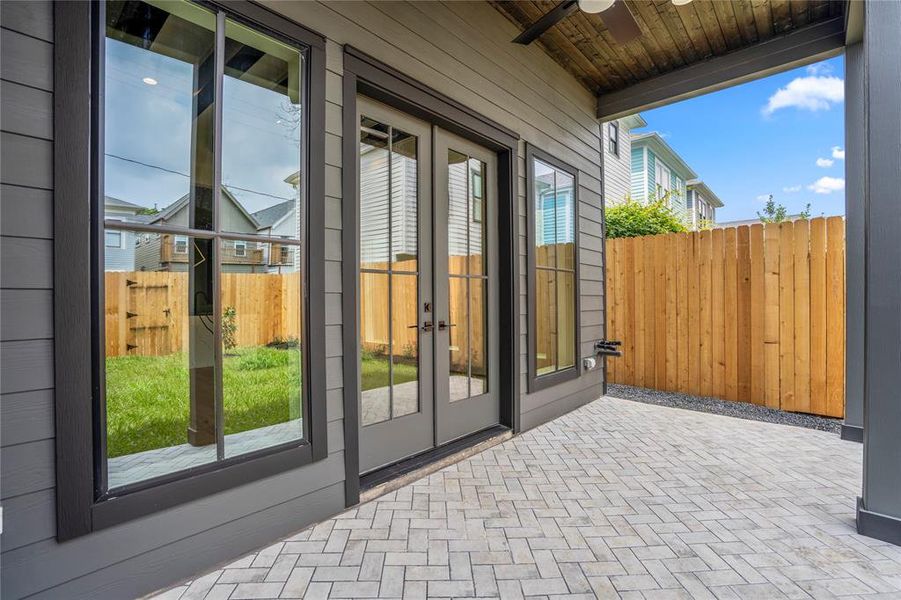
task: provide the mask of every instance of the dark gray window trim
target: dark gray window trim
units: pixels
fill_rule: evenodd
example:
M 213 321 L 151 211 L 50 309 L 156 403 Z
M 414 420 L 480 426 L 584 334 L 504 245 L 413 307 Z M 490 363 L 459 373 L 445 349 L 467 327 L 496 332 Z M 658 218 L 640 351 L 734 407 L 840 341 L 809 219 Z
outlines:
M 98 285 L 97 269 L 90 266 L 104 226 L 95 213 L 93 199 L 101 191 L 92 170 L 92 158 L 98 151 L 91 98 L 100 87 L 94 61 L 92 5 L 86 2 L 55 2 L 54 97 L 54 278 L 57 540 L 66 540 L 327 457 L 325 352 L 305 352 L 307 363 L 309 438 L 297 446 L 260 452 L 180 474 L 167 481 L 116 497 L 98 499 L 95 492 L 95 448 L 99 447 L 103 428 L 95 427 L 95 414 L 97 370 L 92 349 L 98 344 L 91 326 Z M 325 120 L 325 38 L 254 3 L 234 1 L 223 5 L 203 2 L 229 12 L 229 16 L 287 40 L 299 42 L 308 47 L 306 124 L 308 133 L 306 157 L 308 221 L 307 225 L 306 340 L 325 340 L 324 190 Z
M 580 261 L 579 208 L 579 170 L 531 144 L 526 143 L 526 184 L 528 264 L 528 316 L 529 322 L 528 347 L 528 391 L 532 393 L 578 378 L 581 374 Z M 536 307 L 534 286 L 536 281 L 536 271 L 533 227 L 536 219 L 534 202 L 532 198 L 534 173 L 534 163 L 536 159 L 546 163 L 572 176 L 574 181 L 574 277 L 575 281 L 574 314 L 574 351 L 575 363 L 572 367 L 542 376 L 537 376 L 536 359 Z
M 359 318 L 358 313 L 359 281 L 358 203 L 356 196 L 359 175 L 356 160 L 358 149 L 357 94 L 363 94 L 485 146 L 498 153 L 498 196 L 499 200 L 498 235 L 500 273 L 498 278 L 500 307 L 500 422 L 514 431 L 520 430 L 519 313 L 519 217 L 516 187 L 519 136 L 514 132 L 351 46 L 344 47 L 342 173 L 343 204 L 342 217 L 343 236 L 342 317 L 343 324 L 344 382 L 345 501 L 347 507 L 358 504 L 360 489 L 359 462 L 359 425 L 358 404 L 360 393 L 359 364 L 355 359 L 359 354 Z

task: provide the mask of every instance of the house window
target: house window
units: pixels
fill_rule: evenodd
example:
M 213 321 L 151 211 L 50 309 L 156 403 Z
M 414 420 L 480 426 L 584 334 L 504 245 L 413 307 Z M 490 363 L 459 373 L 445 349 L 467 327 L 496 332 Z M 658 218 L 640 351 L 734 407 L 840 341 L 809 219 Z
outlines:
M 608 151 L 615 156 L 619 157 L 619 127 L 618 122 L 615 121 L 608 123 Z
M 670 206 L 670 200 L 669 195 L 672 190 L 671 175 L 670 169 L 663 164 L 658 158 L 655 162 L 656 200 L 665 200 L 667 206 Z
M 471 165 L 470 168 L 472 199 L 472 221 L 475 223 L 481 223 L 483 219 L 483 176 L 481 167 L 476 167 Z
M 305 303 L 307 275 L 303 260 L 271 277 L 282 278 L 277 295 L 234 257 L 245 257 L 264 240 L 262 220 L 292 201 L 291 210 L 305 210 L 306 187 L 299 196 L 286 180 L 298 179 L 306 152 L 310 46 L 279 32 L 262 31 L 246 26 L 246 20 L 205 3 L 110 1 L 95 6 L 102 33 L 100 54 L 103 67 L 103 170 L 99 170 L 104 188 L 146 209 L 142 229 L 151 231 L 158 242 L 142 244 L 136 263 L 151 270 L 103 274 L 104 298 L 111 300 L 96 307 L 98 337 L 97 362 L 102 399 L 97 404 L 98 449 L 95 455 L 98 499 L 113 491 L 118 496 L 233 466 L 245 460 L 291 451 L 312 458 L 310 412 L 310 353 L 303 352 L 307 328 Z M 280 240 L 284 251 L 304 253 L 306 231 Z M 106 218 L 106 246 L 131 225 Z M 162 258 L 164 239 L 171 240 L 173 253 L 183 257 L 171 262 Z M 271 315 L 287 310 L 288 317 L 273 322 Z
M 286 246 L 280 246 L 279 256 L 279 264 L 284 265 L 288 265 L 292 264 L 292 256 L 291 258 L 292 251 L 292 247 Z
M 109 230 L 105 230 L 105 248 L 116 248 L 118 249 L 122 247 L 122 233 L 119 231 Z
M 529 357 L 530 390 L 534 391 L 578 376 L 579 333 L 578 294 L 579 283 L 578 250 L 578 173 L 576 169 L 529 145 L 527 151 L 529 210 L 531 242 L 529 246 L 529 310 L 530 314 Z

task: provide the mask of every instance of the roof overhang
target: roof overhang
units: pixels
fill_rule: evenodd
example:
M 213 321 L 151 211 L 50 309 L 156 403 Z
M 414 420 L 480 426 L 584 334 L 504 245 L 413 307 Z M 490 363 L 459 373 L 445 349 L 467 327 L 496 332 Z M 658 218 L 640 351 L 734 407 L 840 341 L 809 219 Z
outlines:
M 629 128 L 630 130 L 647 126 L 647 123 L 643 117 L 640 114 L 636 113 L 625 117 L 622 119 L 625 126 Z
M 698 179 L 694 179 L 686 182 L 687 188 L 697 190 L 702 194 L 705 200 L 710 202 L 714 207 L 722 207 L 725 205 L 722 201 L 709 187 L 706 183 Z
M 605 121 L 620 118 L 641 110 L 647 110 L 690 98 L 815 62 L 840 54 L 846 43 L 846 17 L 838 16 L 740 50 L 688 66 L 642 81 L 624 89 L 599 95 L 597 105 L 597 117 Z
M 636 134 L 632 135 L 631 139 L 632 149 L 646 146 L 671 167 L 679 168 L 682 171 L 681 176 L 685 181 L 697 178 L 698 174 L 688 165 L 670 145 L 666 143 L 660 135 L 656 132 L 647 132 L 649 133 Z

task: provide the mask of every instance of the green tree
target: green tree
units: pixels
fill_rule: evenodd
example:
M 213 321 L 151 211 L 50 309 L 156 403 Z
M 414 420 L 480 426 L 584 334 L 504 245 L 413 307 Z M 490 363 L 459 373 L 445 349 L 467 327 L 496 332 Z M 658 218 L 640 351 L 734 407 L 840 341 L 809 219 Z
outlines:
M 772 194 L 770 194 L 762 212 L 758 211 L 757 213 L 759 220 L 763 223 L 781 223 L 787 219 L 787 210 L 785 206 L 777 203 L 774 199 Z M 804 219 L 809 219 L 810 215 L 810 204 L 808 203 L 804 211 L 799 214 L 799 218 Z
M 667 197 L 659 200 L 652 199 L 647 205 L 628 198 L 622 203 L 610 207 L 605 210 L 606 238 L 618 238 L 684 232 L 688 230 L 682 221 L 667 204 Z

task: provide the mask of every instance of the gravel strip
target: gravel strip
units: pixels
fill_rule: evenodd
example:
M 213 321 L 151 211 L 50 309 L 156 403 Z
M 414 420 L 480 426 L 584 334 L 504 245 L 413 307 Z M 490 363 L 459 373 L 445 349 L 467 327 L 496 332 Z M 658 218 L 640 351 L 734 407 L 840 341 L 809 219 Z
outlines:
M 800 413 L 792 413 L 743 402 L 736 402 L 672 392 L 668 392 L 609 383 L 607 394 L 613 397 L 645 403 L 691 410 L 745 419 L 815 429 L 840 434 L 842 420 Z

